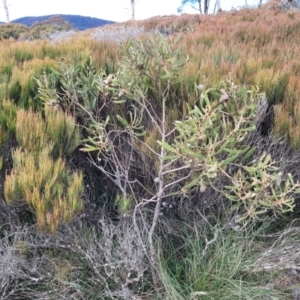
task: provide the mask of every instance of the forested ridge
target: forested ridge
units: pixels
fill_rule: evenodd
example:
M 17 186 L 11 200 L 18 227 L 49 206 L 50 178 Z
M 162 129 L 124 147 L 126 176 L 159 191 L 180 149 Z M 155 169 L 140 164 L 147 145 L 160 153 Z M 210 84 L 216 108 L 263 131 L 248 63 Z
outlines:
M 71 15 L 61 14 L 59 15 L 53 15 L 39 16 L 33 17 L 31 16 L 19 18 L 11 21 L 12 23 L 24 25 L 28 27 L 30 27 L 37 24 L 37 23 L 46 22 L 50 19 L 50 20 L 58 16 L 65 20 L 65 22 L 71 23 L 73 27 L 77 30 L 84 30 L 97 27 L 106 25 L 107 24 L 113 24 L 114 22 L 109 20 L 105 20 L 101 19 L 78 15 Z

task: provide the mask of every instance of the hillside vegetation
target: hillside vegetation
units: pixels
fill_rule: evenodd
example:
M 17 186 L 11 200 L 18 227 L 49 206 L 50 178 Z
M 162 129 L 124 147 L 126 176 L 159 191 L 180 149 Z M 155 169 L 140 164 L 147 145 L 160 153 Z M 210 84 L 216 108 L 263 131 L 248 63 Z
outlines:
M 299 201 L 300 93 L 300 13 L 292 10 L 282 11 L 274 1 L 259 8 L 220 13 L 215 16 L 190 15 L 158 17 L 142 21 L 114 24 L 81 32 L 59 41 L 44 39 L 17 41 L 3 37 L 0 42 L 0 268 L 0 299 L 225 299 L 300 299 L 300 253 Z M 21 33 L 24 28 L 19 26 L 12 29 Z
M 66 22 L 72 24 L 76 30 L 81 30 L 79 31 L 85 30 L 90 28 L 94 28 L 99 26 L 103 26 L 107 24 L 112 24 L 116 22 L 114 22 L 109 20 L 105 20 L 101 19 L 78 15 L 71 15 L 61 14 L 59 15 L 48 15 L 44 16 L 28 17 L 24 17 L 16 19 L 11 21 L 11 23 L 24 25 L 28 27 L 30 27 L 38 23 L 44 23 L 54 18 L 60 17 L 61 18 Z

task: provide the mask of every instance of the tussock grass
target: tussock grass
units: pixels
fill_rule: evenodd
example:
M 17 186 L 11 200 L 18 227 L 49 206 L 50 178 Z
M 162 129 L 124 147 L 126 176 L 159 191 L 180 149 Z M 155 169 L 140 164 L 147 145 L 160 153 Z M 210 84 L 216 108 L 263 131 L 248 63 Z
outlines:
M 160 269 L 161 279 L 165 289 L 165 299 L 277 299 L 291 299 L 289 293 L 281 286 L 274 290 L 274 285 L 285 272 L 279 265 L 273 264 L 273 268 L 269 269 L 265 274 L 255 272 L 255 267 L 269 264 L 261 257 L 261 252 L 269 253 L 271 258 L 270 249 L 269 245 L 272 244 L 271 239 L 264 243 L 265 230 L 268 228 L 269 224 L 259 228 L 251 226 L 237 231 L 230 227 L 223 226 L 218 222 L 214 225 L 201 220 L 201 215 L 199 219 L 192 222 L 192 228 L 186 224 L 179 224 L 180 228 L 180 246 L 172 241 L 171 236 L 168 244 L 161 248 L 160 261 L 161 262 Z M 274 262 L 280 255 L 273 256 Z M 280 246 L 276 249 L 283 249 Z

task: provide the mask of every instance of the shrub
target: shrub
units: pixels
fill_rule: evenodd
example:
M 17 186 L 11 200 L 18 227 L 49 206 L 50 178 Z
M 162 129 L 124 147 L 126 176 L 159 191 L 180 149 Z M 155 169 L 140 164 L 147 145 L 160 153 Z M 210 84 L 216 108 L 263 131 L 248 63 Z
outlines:
M 136 237 L 132 222 L 124 219 L 118 224 L 112 224 L 108 219 L 100 218 L 98 224 L 94 229 L 82 223 L 64 226 L 64 230 L 54 235 L 37 232 L 33 226 L 28 226 L 8 231 L 1 227 L 0 249 L 1 253 L 0 266 L 3 271 L 0 275 L 0 292 L 3 300 L 24 298 L 31 299 L 41 299 L 50 300 L 55 298 L 64 299 L 119 299 L 126 300 L 140 297 L 153 296 L 148 277 L 148 270 L 142 245 Z
M 72 117 L 50 107 L 45 107 L 45 122 L 40 115 L 31 111 L 27 112 L 21 109 L 17 111 L 16 136 L 18 143 L 20 147 L 13 151 L 13 168 L 10 174 L 6 177 L 4 187 L 4 193 L 7 203 L 12 205 L 26 202 L 29 206 L 30 210 L 35 213 L 37 225 L 40 230 L 45 230 L 54 233 L 59 225 L 70 220 L 74 215 L 82 210 L 83 206 L 81 198 L 83 191 L 83 178 L 80 172 L 70 174 L 62 156 L 72 152 L 78 144 L 79 140 L 79 132 Z
M 149 39 L 140 41 L 128 40 L 123 47 L 123 58 L 120 64 L 120 70 L 115 74 L 106 74 L 93 69 L 91 65 L 68 66 L 64 65 L 59 75 L 63 93 L 50 85 L 46 77 L 39 81 L 39 89 L 42 97 L 53 97 L 66 111 L 74 111 L 77 117 L 83 121 L 85 138 L 81 150 L 91 155 L 93 165 L 104 175 L 111 180 L 111 188 L 117 196 L 114 203 L 123 217 L 129 215 L 133 211 L 133 221 L 140 215 L 147 215 L 141 207 L 151 207 L 153 211 L 147 229 L 148 240 L 145 246 L 148 250 L 154 287 L 159 295 L 158 255 L 156 245 L 156 231 L 164 203 L 176 203 L 197 193 L 199 201 L 203 201 L 202 193 L 209 189 L 214 189 L 234 203 L 233 207 L 234 213 L 239 212 L 240 216 L 236 222 L 252 219 L 259 220 L 261 216 L 270 212 L 281 213 L 293 210 L 295 192 L 299 193 L 300 187 L 290 174 L 284 182 L 280 181 L 279 168 L 271 156 L 263 153 L 255 156 L 255 147 L 247 144 L 249 133 L 255 130 L 258 104 L 264 98 L 255 87 L 249 89 L 235 85 L 229 75 L 226 81 L 210 87 L 195 84 L 189 92 L 196 101 L 192 105 L 187 99 L 183 99 L 187 107 L 184 114 L 182 105 L 178 105 L 179 85 L 185 64 L 182 48 L 178 47 L 180 37 L 167 39 L 159 35 L 155 35 Z
M 0 27 L 0 39 L 10 39 L 8 38 L 18 39 L 22 33 L 24 33 L 30 30 L 27 26 L 19 24 L 15 24 L 11 23 L 9 24 L 1 24 Z

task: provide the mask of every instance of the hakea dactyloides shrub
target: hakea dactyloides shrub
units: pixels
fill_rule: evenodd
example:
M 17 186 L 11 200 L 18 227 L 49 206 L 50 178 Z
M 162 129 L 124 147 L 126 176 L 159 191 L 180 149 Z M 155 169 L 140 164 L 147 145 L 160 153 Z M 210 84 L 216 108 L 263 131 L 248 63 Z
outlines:
M 78 144 L 79 140 L 79 133 L 72 116 L 65 114 L 60 110 L 45 106 L 45 120 L 40 114 L 20 109 L 17 111 L 16 122 L 16 135 L 19 147 L 12 152 L 13 168 L 10 174 L 6 176 L 4 187 L 4 193 L 7 203 L 13 205 L 26 203 L 31 211 L 35 214 L 37 226 L 39 230 L 54 233 L 60 225 L 71 220 L 76 213 L 80 212 L 83 208 L 82 196 L 83 194 L 83 176 L 81 172 L 76 172 L 70 173 L 62 156 L 73 151 Z
M 203 193 L 208 186 L 218 189 L 216 184 L 222 177 L 227 184 L 219 192 L 233 203 L 233 209 L 242 212 L 236 222 L 248 219 L 259 219 L 261 215 L 271 211 L 275 214 L 281 214 L 293 210 L 295 194 L 300 194 L 300 184 L 294 181 L 291 174 L 282 174 L 277 162 L 273 160 L 270 154 L 264 153 L 259 157 L 255 157 L 255 147 L 248 145 L 246 141 L 249 133 L 256 129 L 256 112 L 258 108 L 259 98 L 264 96 L 254 88 L 248 90 L 237 86 L 230 80 L 226 83 L 221 84 L 222 88 L 214 87 L 204 90 L 199 97 L 199 101 L 193 108 L 189 108 L 189 116 L 184 120 L 175 122 L 174 126 L 178 134 L 172 143 L 157 141 L 167 151 L 166 162 L 182 160 L 184 166 L 188 166 L 192 173 L 191 179 L 182 187 L 180 193 L 188 195 L 189 191 L 196 188 Z
M 90 61 L 77 67 L 62 65 L 62 71 L 58 75 L 64 94 L 59 94 L 49 82 L 46 74 L 38 81 L 40 95 L 47 98 L 51 97 L 61 105 L 72 111 L 83 120 L 86 137 L 83 141 L 82 151 L 94 154 L 94 164 L 116 184 L 123 197 L 118 194 L 116 202 L 120 205 L 120 199 L 130 199 L 139 198 L 128 193 L 135 190 L 136 179 L 129 177 L 133 174 L 155 179 L 153 188 L 159 183 L 165 198 L 180 195 L 188 196 L 191 191 L 197 189 L 203 192 L 208 187 L 216 188 L 215 183 L 223 177 L 228 186 L 219 191 L 244 211 L 243 218 L 256 218 L 264 211 L 285 212 L 293 209 L 293 194 L 299 192 L 298 183 L 291 181 L 290 176 L 286 176 L 281 180 L 274 175 L 274 168 L 278 168 L 271 156 L 266 160 L 262 157 L 255 157 L 255 148 L 247 144 L 248 134 L 256 128 L 258 103 L 264 97 L 257 88 L 248 88 L 235 85 L 230 75 L 226 81 L 209 87 L 207 83 L 194 85 L 193 89 L 189 88 L 190 99 L 181 99 L 182 79 L 187 61 L 183 50 L 179 45 L 180 37 L 167 39 L 157 34 L 147 40 L 137 41 L 130 40 L 124 43 L 122 50 L 123 58 L 120 63 L 120 70 L 115 74 L 106 74 L 95 69 Z M 240 180 L 247 180 L 240 198 L 239 193 L 234 187 Z M 248 202 L 242 201 L 249 191 L 252 196 L 257 187 L 260 197 L 248 197 Z M 284 90 L 286 78 L 278 80 L 278 91 Z M 130 156 L 141 162 L 140 166 L 131 164 Z M 270 184 L 262 185 L 264 192 L 258 186 L 267 179 Z M 278 196 L 286 195 L 278 205 Z M 138 192 L 147 195 L 148 190 L 141 191 L 139 186 Z M 106 162 L 113 170 L 105 170 Z M 253 157 L 250 168 L 246 169 L 247 165 Z M 251 173 L 254 167 L 258 173 Z M 289 183 L 283 187 L 283 182 Z
M 114 93 L 116 103 L 122 104 L 133 100 L 132 118 L 117 117 L 121 125 L 134 136 L 138 137 L 140 150 L 149 152 L 154 159 L 157 173 L 157 183 L 165 182 L 164 193 L 168 195 L 168 188 L 172 189 L 173 195 L 184 195 L 188 196 L 191 190 L 197 189 L 203 193 L 207 187 L 216 188 L 216 182 L 222 178 L 228 183 L 220 192 L 233 203 L 234 209 L 242 208 L 241 220 L 251 218 L 257 219 L 266 212 L 282 213 L 293 210 L 294 204 L 294 195 L 300 192 L 300 184 L 294 181 L 290 174 L 281 174 L 277 163 L 270 155 L 265 153 L 255 158 L 256 148 L 247 144 L 247 138 L 250 132 L 256 129 L 258 104 L 266 96 L 254 87 L 249 89 L 235 85 L 230 75 L 227 80 L 211 87 L 206 87 L 205 84 L 195 85 L 191 98 L 197 100 L 193 106 L 189 102 L 185 101 L 187 107 L 181 114 L 182 118 L 169 120 L 177 100 L 169 95 L 176 95 L 176 83 L 180 79 L 184 65 L 183 54 L 180 49 L 176 47 L 176 40 L 170 39 L 167 43 L 159 39 L 148 40 L 145 44 L 137 43 L 133 45 L 129 41 L 125 46 L 125 55 L 121 64 L 121 70 L 110 88 Z M 278 79 L 274 88 L 279 95 L 286 86 L 286 77 Z M 155 101 L 155 106 L 161 108 L 160 112 L 150 111 L 151 101 Z M 152 122 L 152 126 L 142 124 L 146 114 Z M 276 104 L 277 98 L 273 96 L 272 101 Z M 164 102 L 167 109 L 164 113 Z M 158 121 L 156 113 L 161 117 Z M 164 161 L 159 166 L 158 161 Z M 144 131 L 145 127 L 152 128 Z M 150 137 L 155 135 L 156 140 Z
M 123 57 L 117 74 L 107 74 L 103 71 L 95 70 L 90 60 L 82 66 L 63 66 L 58 76 L 61 85 L 60 90 L 50 83 L 46 74 L 38 81 L 40 95 L 49 99 L 55 99 L 65 110 L 74 112 L 82 125 L 84 136 L 81 151 L 88 153 L 90 161 L 108 180 L 107 188 L 115 197 L 112 204 L 122 216 L 131 216 L 137 233 L 141 234 L 137 222 L 137 216 L 152 217 L 146 230 L 148 239 L 145 244 L 151 264 L 151 273 L 154 285 L 159 294 L 158 257 L 154 241 L 156 229 L 164 205 L 167 201 L 178 202 L 197 193 L 199 200 L 205 202 L 201 196 L 207 189 L 214 189 L 233 203 L 234 214 L 238 210 L 241 216 L 236 221 L 259 219 L 264 212 L 282 213 L 293 210 L 295 193 L 300 193 L 300 184 L 294 181 L 291 175 L 281 174 L 277 164 L 270 155 L 260 154 L 248 141 L 249 133 L 256 130 L 258 103 L 266 98 L 255 88 L 248 88 L 235 85 L 230 75 L 225 82 L 213 85 L 194 83 L 193 88 L 188 87 L 190 97 L 185 97 L 181 91 L 185 81 L 182 77 L 187 59 L 182 48 L 177 45 L 181 37 L 167 39 L 159 34 L 142 41 L 128 40 L 123 46 Z

